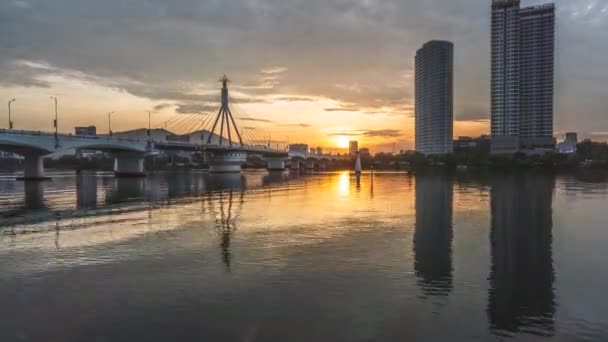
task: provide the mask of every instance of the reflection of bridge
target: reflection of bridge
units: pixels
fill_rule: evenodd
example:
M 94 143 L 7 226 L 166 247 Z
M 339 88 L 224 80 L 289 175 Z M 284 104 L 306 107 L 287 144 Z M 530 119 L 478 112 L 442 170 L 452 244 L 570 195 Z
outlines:
M 272 149 L 268 146 L 244 142 L 229 107 L 228 79 L 224 76 L 222 90 L 221 107 L 214 117 L 213 124 L 207 139 L 199 144 L 188 142 L 151 140 L 149 131 L 147 140 L 122 139 L 111 136 L 100 137 L 92 136 L 78 136 L 44 132 L 7 130 L 0 130 L 0 150 L 24 156 L 24 179 L 35 180 L 45 179 L 43 160 L 45 156 L 55 153 L 75 149 L 100 151 L 111 154 L 115 159 L 114 171 L 117 176 L 144 176 L 144 156 L 157 154 L 162 151 L 170 151 L 203 152 L 208 156 L 209 171 L 213 173 L 224 173 L 239 172 L 248 155 L 257 155 L 262 157 L 270 170 L 284 170 L 288 159 L 292 159 L 291 167 L 299 169 L 301 163 L 307 168 L 323 167 L 331 157 L 292 153 L 284 150 Z M 219 143 L 212 143 L 211 137 L 215 135 L 219 138 Z

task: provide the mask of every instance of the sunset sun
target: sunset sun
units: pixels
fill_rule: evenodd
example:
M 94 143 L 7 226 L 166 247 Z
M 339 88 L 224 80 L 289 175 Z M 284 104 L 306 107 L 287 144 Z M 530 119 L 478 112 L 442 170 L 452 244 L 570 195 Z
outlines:
M 343 136 L 339 136 L 335 138 L 335 140 L 336 146 L 339 148 L 348 148 L 350 139 L 347 137 Z

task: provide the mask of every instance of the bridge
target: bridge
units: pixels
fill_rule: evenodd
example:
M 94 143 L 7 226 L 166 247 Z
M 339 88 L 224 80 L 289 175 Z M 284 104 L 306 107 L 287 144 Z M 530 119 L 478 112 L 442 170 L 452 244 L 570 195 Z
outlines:
M 268 145 L 249 143 L 244 143 L 242 132 L 237 125 L 229 105 L 228 79 L 225 75 L 222 79 L 221 102 L 219 110 L 208 122 L 213 123 L 206 140 L 198 142 L 164 141 L 153 140 L 148 129 L 148 138 L 144 140 L 119 138 L 112 135 L 104 136 L 84 136 L 58 133 L 55 120 L 55 132 L 47 132 L 20 130 L 8 129 L 0 129 L 0 151 L 10 152 L 24 157 L 24 175 L 19 179 L 28 180 L 41 180 L 48 179 L 45 175 L 43 161 L 44 157 L 55 153 L 73 150 L 84 150 L 99 151 L 111 154 L 115 158 L 114 169 L 115 175 L 119 177 L 145 177 L 144 162 L 145 157 L 167 151 L 201 152 L 208 156 L 209 173 L 239 173 L 249 154 L 260 156 L 267 161 L 268 170 L 285 170 L 287 161 L 291 161 L 291 169 L 299 169 L 302 163 L 308 169 L 318 167 L 335 157 L 312 155 L 302 152 L 273 149 Z M 213 141 L 214 136 L 220 141 Z M 202 121 L 199 126 L 205 126 Z

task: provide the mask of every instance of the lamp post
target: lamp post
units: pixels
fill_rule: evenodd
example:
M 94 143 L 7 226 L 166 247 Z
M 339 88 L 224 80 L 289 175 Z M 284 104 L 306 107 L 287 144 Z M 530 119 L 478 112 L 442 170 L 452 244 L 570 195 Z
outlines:
M 8 117 L 9 123 L 9 130 L 12 130 L 13 128 L 13 124 L 11 114 L 11 104 L 17 100 L 15 99 L 13 99 L 8 102 L 8 111 L 9 119 Z
M 116 113 L 114 112 L 109 112 L 108 115 L 108 128 L 109 136 L 111 137 L 113 135 L 111 127 L 111 118 L 112 114 Z
M 147 123 L 149 123 L 147 132 L 148 138 L 148 140 L 151 140 L 151 112 L 149 111 L 147 111 L 148 115 L 149 122 Z
M 53 101 L 54 99 L 55 109 L 54 127 L 55 129 L 55 138 L 56 146 L 58 146 L 58 99 L 56 96 L 52 96 L 50 97 Z

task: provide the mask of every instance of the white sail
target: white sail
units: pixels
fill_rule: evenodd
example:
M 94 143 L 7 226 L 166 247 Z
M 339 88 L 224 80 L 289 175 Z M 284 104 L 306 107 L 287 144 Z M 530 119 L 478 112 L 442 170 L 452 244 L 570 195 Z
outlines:
M 358 153 L 355 167 L 355 171 L 357 174 L 361 174 L 362 172 L 362 168 L 360 155 Z

